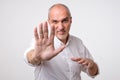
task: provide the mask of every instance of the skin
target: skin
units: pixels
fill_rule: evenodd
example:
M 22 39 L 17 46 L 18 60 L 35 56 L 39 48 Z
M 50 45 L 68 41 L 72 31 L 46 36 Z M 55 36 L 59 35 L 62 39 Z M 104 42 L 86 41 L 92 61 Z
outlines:
M 69 34 L 70 27 L 72 22 L 72 19 L 70 15 L 67 10 L 63 7 L 59 5 L 51 9 L 50 13 L 49 14 L 49 21 L 48 19 L 50 26 L 54 26 L 55 28 L 55 36 L 57 36 L 57 38 L 63 42 L 65 44 L 66 44 Z
M 50 12 L 49 13 L 48 21 L 51 27 L 50 36 L 48 36 L 49 30 L 48 32 L 48 27 L 47 22 L 41 23 L 36 27 L 34 29 L 35 44 L 35 48 L 34 49 L 29 51 L 27 55 L 28 60 L 31 64 L 36 65 L 36 64 L 40 64 L 42 60 L 43 61 L 49 60 L 51 59 L 61 52 L 65 47 L 65 45 L 67 41 L 69 36 L 69 32 L 72 21 L 72 18 L 68 10 L 69 9 L 67 9 L 63 6 L 59 4 L 51 8 Z M 98 71 L 98 68 L 96 64 L 93 60 L 89 59 L 81 58 L 72 57 L 74 58 L 71 58 L 71 60 L 77 62 L 79 64 L 85 65 L 87 67 L 90 74 L 91 75 L 96 75 Z M 63 41 L 63 45 L 61 46 L 57 49 L 54 48 L 54 36 L 56 36 L 62 43 Z

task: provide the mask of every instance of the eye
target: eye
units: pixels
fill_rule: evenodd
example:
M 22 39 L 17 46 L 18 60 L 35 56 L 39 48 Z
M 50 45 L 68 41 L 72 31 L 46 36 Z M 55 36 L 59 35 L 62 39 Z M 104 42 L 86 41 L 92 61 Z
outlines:
M 61 22 L 66 23 L 70 20 L 66 19 L 65 19 Z
M 57 20 L 53 20 L 52 23 L 57 24 L 59 22 Z

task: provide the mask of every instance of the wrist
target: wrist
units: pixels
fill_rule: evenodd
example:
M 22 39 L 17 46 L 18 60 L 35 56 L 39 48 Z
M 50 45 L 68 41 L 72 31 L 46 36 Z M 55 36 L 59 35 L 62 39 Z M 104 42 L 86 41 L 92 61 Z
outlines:
M 33 60 L 31 62 L 36 65 L 39 65 L 41 63 L 41 59 L 40 58 L 35 56 L 36 55 L 33 55 L 31 60 Z
M 92 66 L 88 68 L 88 70 L 90 74 L 91 76 L 92 74 L 92 76 L 97 74 L 98 72 L 98 68 L 96 64 L 97 63 L 93 63 L 93 65 Z
M 36 57 L 36 54 L 34 53 L 34 49 L 33 49 L 29 51 L 27 55 L 28 61 L 30 63 L 34 65 L 39 65 L 41 63 L 40 58 Z

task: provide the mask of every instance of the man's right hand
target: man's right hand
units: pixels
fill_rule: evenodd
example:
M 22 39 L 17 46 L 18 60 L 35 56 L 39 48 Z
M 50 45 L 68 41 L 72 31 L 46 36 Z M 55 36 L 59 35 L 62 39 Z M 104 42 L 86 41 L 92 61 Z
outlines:
M 31 52 L 31 57 L 32 57 L 30 61 L 30 62 L 34 64 L 39 63 L 42 61 L 50 60 L 52 58 L 61 52 L 65 47 L 65 45 L 60 46 L 58 49 L 55 49 L 54 46 L 54 41 L 55 31 L 54 26 L 51 26 L 50 36 L 48 35 L 49 31 L 48 33 L 48 27 L 47 22 L 43 22 L 45 23 L 40 23 L 39 26 L 34 28 L 34 32 L 35 42 L 35 47 L 32 53 Z M 29 57 L 28 58 L 29 60 Z

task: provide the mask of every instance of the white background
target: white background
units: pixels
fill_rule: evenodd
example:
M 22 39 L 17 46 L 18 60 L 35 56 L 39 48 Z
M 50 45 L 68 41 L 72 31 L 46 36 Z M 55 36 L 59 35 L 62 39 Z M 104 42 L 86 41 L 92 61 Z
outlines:
M 82 73 L 82 79 L 85 80 L 120 80 L 120 69 L 119 71 L 120 65 L 120 58 L 119 60 L 120 54 L 120 0 L 62 0 L 32 0 L 0 0 L 0 80 L 34 80 L 34 76 L 33 74 L 34 68 L 29 66 L 25 63 L 23 58 L 24 52 L 29 46 L 29 42 L 30 44 L 32 37 L 33 39 L 33 27 L 39 23 L 41 21 L 47 20 L 47 13 L 48 9 L 52 4 L 57 3 L 63 3 L 67 5 L 70 9 L 72 14 L 73 20 L 72 26 L 71 29 L 71 34 L 75 35 L 83 40 L 84 43 L 91 53 L 98 64 L 100 69 L 100 73 L 97 77 L 93 79 L 87 76 L 86 74 Z

